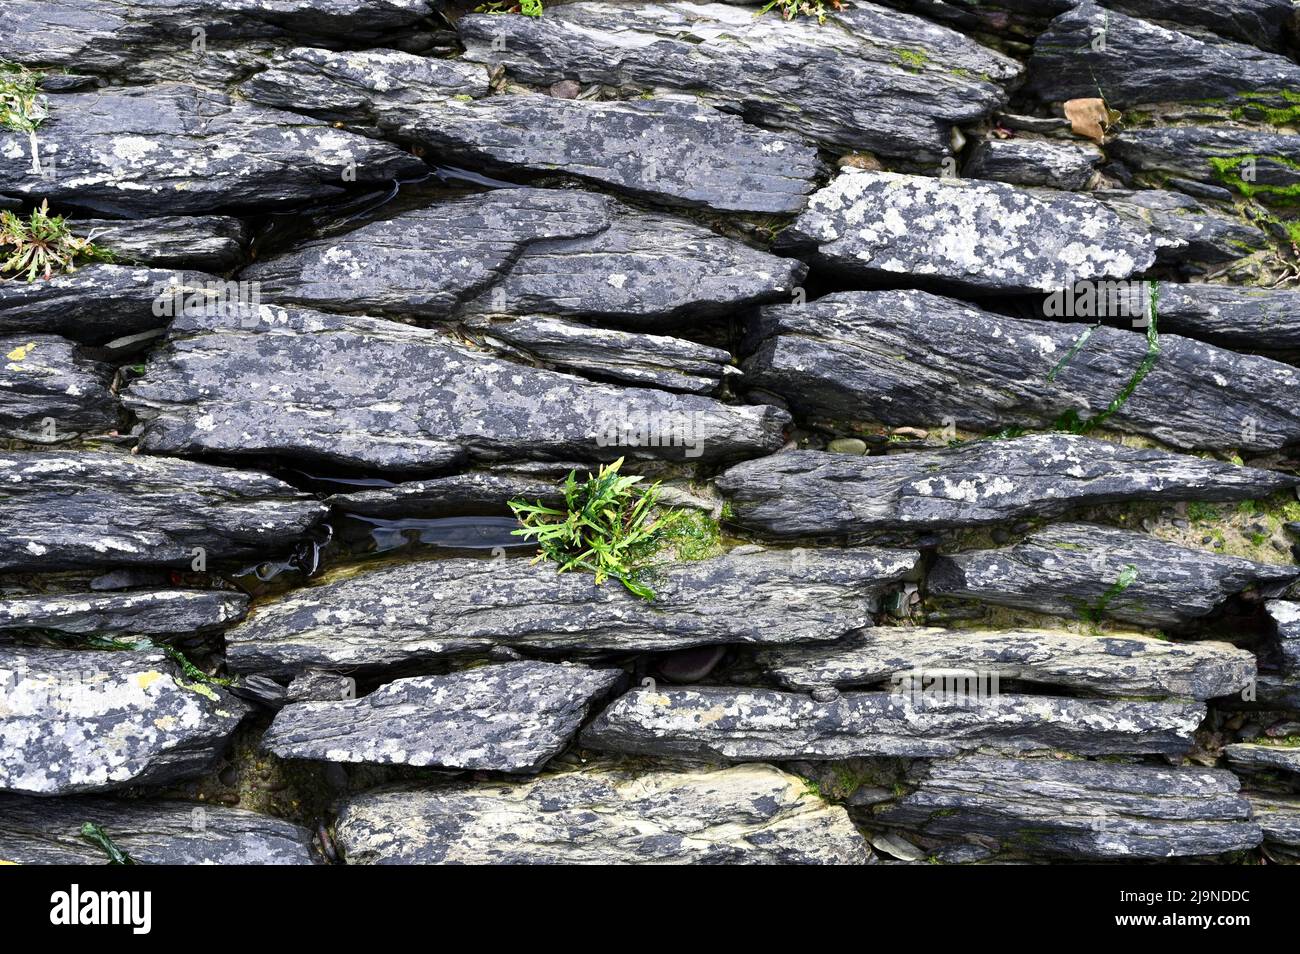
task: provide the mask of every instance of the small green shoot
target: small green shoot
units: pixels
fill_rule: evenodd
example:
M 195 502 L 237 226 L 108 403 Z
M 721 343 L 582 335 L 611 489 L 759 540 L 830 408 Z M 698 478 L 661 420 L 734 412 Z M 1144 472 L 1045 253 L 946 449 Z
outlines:
M 136 865 L 137 863 L 129 854 L 117 846 L 107 834 L 103 828 L 91 822 L 86 822 L 81 827 L 80 834 L 83 839 L 104 851 L 108 858 L 108 865 Z
M 515 2 L 511 0 L 497 0 L 497 2 L 487 2 L 475 8 L 476 13 L 498 14 L 517 13 L 525 16 L 537 18 L 543 16 L 543 0 L 519 0 Z
M 793 20 L 796 16 L 815 17 L 820 25 L 824 23 L 828 14 L 827 6 L 836 11 L 842 9 L 840 0 L 771 0 L 754 15 L 761 16 L 774 9 L 778 10 L 783 20 Z
M 78 260 L 104 262 L 113 261 L 111 253 L 96 246 L 93 241 L 94 236 L 76 237 L 63 217 L 49 214 L 48 202 L 44 202 L 25 219 L 12 211 L 0 212 L 0 275 L 24 276 L 28 283 L 40 278 L 47 280 L 55 275 L 75 272 Z
M 1121 571 L 1115 582 L 1102 593 L 1093 606 L 1079 608 L 1079 615 L 1086 621 L 1096 625 L 1100 623 L 1110 603 L 1132 585 L 1137 579 L 1139 575 L 1136 565 L 1126 564 Z

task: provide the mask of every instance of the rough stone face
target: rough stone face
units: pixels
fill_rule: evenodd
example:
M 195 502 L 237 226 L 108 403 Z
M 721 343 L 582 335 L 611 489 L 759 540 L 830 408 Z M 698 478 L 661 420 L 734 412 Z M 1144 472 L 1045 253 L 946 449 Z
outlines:
M 1133 860 L 1216 855 L 1255 847 L 1263 839 L 1259 825 L 1250 820 L 1250 807 L 1231 773 L 1214 769 L 1157 767 L 1055 759 L 1009 759 L 968 755 L 958 759 L 913 764 L 910 780 L 917 788 L 873 816 L 874 822 L 903 828 L 927 837 L 963 839 L 975 835 L 995 841 L 1005 853 L 1086 860 Z
M 1159 287 L 1159 320 L 1163 326 L 1186 336 L 1205 340 L 1228 347 L 1289 355 L 1300 354 L 1300 291 L 1206 284 L 1162 283 Z
M 1236 771 L 1249 773 L 1262 772 L 1280 772 L 1292 775 L 1300 775 L 1300 747 L 1292 747 L 1245 743 L 1225 745 L 1224 753 L 1231 767 Z
M 1276 133 L 1237 127 L 1170 126 L 1132 129 L 1119 133 L 1108 147 L 1114 156 L 1135 169 L 1189 179 L 1198 182 L 1240 186 L 1245 170 L 1240 164 L 1253 158 L 1254 179 L 1250 184 L 1252 194 L 1266 201 L 1276 197 L 1285 199 L 1300 188 L 1300 135 Z
M 109 365 L 89 357 L 82 348 L 63 338 L 52 335 L 0 335 L 0 436 L 36 443 L 53 443 L 85 434 L 105 433 L 118 427 L 123 416 L 117 398 L 110 389 L 115 370 Z
M 509 500 L 520 499 L 552 506 L 564 499 L 554 481 L 541 480 L 524 474 L 479 471 L 428 480 L 404 482 L 388 487 L 332 495 L 324 502 L 343 511 L 364 516 L 429 518 L 467 514 L 508 513 Z
M 1114 109 L 1148 104 L 1234 98 L 1244 93 L 1261 105 L 1287 105 L 1283 94 L 1300 87 L 1300 67 L 1288 58 L 1234 42 L 1204 40 L 1085 1 L 1057 18 L 1035 43 L 1027 89 L 1048 102 L 1100 96 Z M 1105 42 L 1095 42 L 1099 32 Z
M 663 100 L 594 101 L 525 94 L 466 100 L 487 93 L 486 69 L 460 61 L 444 63 L 393 51 L 343 53 L 299 48 L 241 87 L 247 96 L 263 104 L 345 122 L 352 128 L 373 123 L 385 137 L 417 144 L 437 156 L 499 173 L 562 172 L 671 204 L 750 213 L 789 214 L 800 211 L 821 167 L 815 149 L 796 137 L 751 127 L 739 118 L 693 101 Z
M 930 595 L 966 598 L 1065 616 L 1099 615 L 1140 625 L 1178 627 L 1210 613 L 1227 599 L 1253 587 L 1265 591 L 1279 590 L 1300 576 L 1299 567 L 1265 564 L 1178 546 L 1138 533 L 1090 524 L 1057 524 L 1031 534 L 1021 543 L 1009 547 L 944 556 L 937 561 L 927 579 Z
M 625 677 L 621 669 L 592 670 L 582 666 L 528 661 L 486 666 L 446 675 L 398 679 L 357 700 L 292 703 L 279 711 L 263 739 L 263 747 L 281 757 L 351 763 L 388 764 L 508 772 L 535 772 L 567 746 L 594 701 L 611 691 Z
M 263 306 L 211 314 L 186 314 L 174 320 L 168 345 L 153 354 L 145 372 L 124 394 L 125 403 L 146 423 L 140 445 L 149 452 L 173 454 L 273 454 L 391 471 L 443 468 L 471 458 L 613 459 L 621 455 L 711 461 L 767 452 L 780 445 L 787 416 L 776 408 L 726 405 L 705 397 L 589 383 L 574 376 L 529 367 L 469 349 L 440 332 L 378 319 Z
M 635 689 L 622 696 L 584 729 L 580 740 L 586 747 L 620 753 L 745 761 L 772 759 L 832 760 L 867 756 L 942 757 L 989 746 L 1004 751 L 1058 749 L 1084 755 L 1135 753 L 1179 754 L 1187 750 L 1206 710 L 1203 705 L 1166 702 L 1135 702 L 1002 694 L 979 700 L 922 700 L 915 705 L 910 695 L 887 693 L 846 693 L 822 703 L 806 695 L 762 689 L 710 688 Z
M 747 529 L 779 537 L 793 538 L 905 528 L 920 531 L 964 528 L 1028 518 L 1060 516 L 1073 508 L 1133 500 L 1226 501 L 1255 499 L 1297 485 L 1300 480 L 1289 475 L 1205 459 L 1136 448 L 1076 435 L 1051 433 L 1000 440 L 976 441 L 938 450 L 924 450 L 879 456 L 856 456 L 815 451 L 792 451 L 740 463 L 719 476 L 715 484 L 732 502 L 734 522 Z
M 327 511 L 318 501 L 265 474 L 183 461 L 105 452 L 14 452 L 0 454 L 0 569 L 51 570 L 93 566 L 160 565 L 189 567 L 195 557 L 194 548 L 203 548 L 208 559 L 247 556 L 292 545 Z
M 107 864 L 107 854 L 78 836 L 82 825 L 89 821 L 101 826 L 119 847 L 140 864 L 171 865 L 305 865 L 314 863 L 308 831 L 287 821 L 247 810 L 180 801 L 117 800 L 104 798 L 55 799 L 0 795 L 0 863 L 62 865 Z
M 194 295 L 200 289 L 221 283 L 220 279 L 207 273 L 180 272 L 142 267 L 100 264 L 83 267 L 72 273 L 30 283 L 14 281 L 0 282 L 0 333 L 8 335 L 56 334 L 83 343 L 100 344 L 116 338 L 165 327 L 171 317 L 166 312 L 168 289 L 180 288 L 182 296 Z
M 429 170 L 423 162 L 396 147 L 331 127 L 320 120 L 252 105 L 213 91 L 177 83 L 146 87 L 114 88 L 49 96 L 49 117 L 37 131 L 40 161 L 58 171 L 51 177 L 34 171 L 27 134 L 0 129 L 0 189 L 10 195 L 71 205 L 115 216 L 191 214 L 220 210 L 265 211 L 274 207 L 343 195 L 350 184 L 388 184 L 392 179 L 418 178 Z
M 520 560 L 454 559 L 405 564 L 301 590 L 259 607 L 246 622 L 227 632 L 227 660 L 234 670 L 290 674 L 308 667 L 340 669 L 425 662 L 440 656 L 506 646 L 538 650 L 600 649 L 633 652 L 666 650 L 721 643 L 776 643 L 830 640 L 870 623 L 872 599 L 893 583 L 915 574 L 920 557 L 916 551 L 866 549 L 802 550 L 728 554 L 701 561 L 669 564 L 654 584 L 655 600 L 639 600 L 614 581 L 598 587 L 588 573 L 555 573 L 553 567 Z
M 1095 167 L 1106 158 L 1100 149 L 1092 145 L 1051 140 L 1019 139 L 995 140 L 978 142 L 962 169 L 966 178 L 995 180 L 1023 186 L 1037 186 L 1072 191 L 1084 190 L 1094 175 Z
M 1272 846 L 1282 846 L 1293 849 L 1300 848 L 1300 800 L 1294 799 L 1272 798 L 1252 793 L 1247 796 L 1251 806 L 1253 818 L 1263 831 L 1265 841 Z
M 498 782 L 373 791 L 350 797 L 341 809 L 335 838 L 349 864 L 546 864 L 864 864 L 872 853 L 842 807 L 830 805 L 808 791 L 807 782 L 768 765 L 633 772 L 602 765 L 508 784 Z
M 757 251 L 692 223 L 661 215 L 636 212 L 595 192 L 519 189 L 503 189 L 437 204 L 366 225 L 343 235 L 305 242 L 283 256 L 256 263 L 240 274 L 243 280 L 258 281 L 267 300 L 306 305 L 331 311 L 378 312 L 442 319 L 459 312 L 524 315 L 610 316 L 638 324 L 693 315 L 722 313 L 744 305 L 787 298 L 806 272 L 803 264 Z
M 935 425 L 954 417 L 959 428 L 995 433 L 1008 427 L 1049 428 L 1071 409 L 1083 420 L 1101 413 L 1120 395 L 1148 351 L 1145 333 L 1110 327 L 1100 327 L 1051 381 L 1047 379 L 1089 325 L 1006 317 L 919 291 L 837 292 L 799 306 L 766 306 L 754 329 L 754 353 L 742 364 L 747 384 L 780 394 L 796 412 L 841 420 L 867 420 L 893 425 Z M 1161 334 L 1159 360 L 1106 423 L 1107 428 L 1150 436 L 1177 448 L 1240 447 L 1250 451 L 1274 450 L 1300 441 L 1300 370 L 1277 361 L 1237 353 L 1169 334 Z
M 1178 697 L 1204 700 L 1241 691 L 1255 676 L 1255 660 L 1251 652 L 1215 642 L 1175 643 L 1139 636 L 1084 636 L 1053 630 L 978 630 L 896 627 L 869 628 L 831 647 L 796 647 L 761 651 L 760 663 L 783 688 L 809 690 L 821 687 L 871 686 L 910 671 L 967 670 L 1107 696 Z
M 1092 193 L 1095 198 L 1119 216 L 1137 227 L 1148 229 L 1156 239 L 1158 263 L 1180 266 L 1193 262 L 1214 264 L 1232 261 L 1268 245 L 1268 237 L 1260 230 L 1237 219 L 1211 211 L 1186 194 L 1162 190 L 1105 190 Z
M 78 652 L 0 646 L 0 791 L 47 795 L 105 791 L 135 784 L 167 784 L 207 769 L 247 711 L 243 704 L 217 686 L 183 683 L 173 663 L 161 652 Z
M 858 171 L 843 173 L 810 199 L 807 210 L 777 238 L 779 246 L 806 256 L 818 264 L 859 280 L 925 282 L 978 293 L 1051 291 L 1087 279 L 1123 279 L 1146 270 L 1154 261 L 1154 242 L 1150 234 L 1129 225 L 1087 195 L 1030 191 L 999 182 Z
M 1284 671 L 1292 675 L 1300 675 L 1300 603 L 1286 600 L 1272 600 L 1265 603 L 1266 611 L 1276 625 L 1276 640 Z
M 470 327 L 489 344 L 495 340 L 507 346 L 506 350 L 519 352 L 560 368 L 601 378 L 616 379 L 659 389 L 705 394 L 716 392 L 732 358 L 729 352 L 683 339 L 661 335 L 649 335 L 598 328 L 556 318 L 524 317 L 511 320 L 478 319 Z
M 208 632 L 240 621 L 244 617 L 249 599 L 243 594 L 225 591 L 176 589 L 135 591 L 118 593 L 77 593 L 17 597 L 0 600 L 0 630 L 41 629 L 88 635 L 164 635 Z
M 226 272 L 242 262 L 249 235 L 247 226 L 239 219 L 226 216 L 162 216 L 136 220 L 80 219 L 73 223 L 78 234 L 90 235 L 97 246 L 112 252 L 118 261 L 163 268 L 185 268 L 216 272 Z
M 828 30 L 807 17 L 785 22 L 773 15 L 755 17 L 752 10 L 716 4 L 659 3 L 637 4 L 582 2 L 549 9 L 541 20 L 471 14 L 456 23 L 469 60 L 506 67 L 511 76 L 540 85 L 567 79 L 604 83 L 638 90 L 667 88 L 695 93 L 706 102 L 746 116 L 751 122 L 808 136 L 828 146 L 865 149 L 918 162 L 933 162 L 948 152 L 950 126 L 980 120 L 1006 100 L 1001 84 L 1019 78 L 1021 65 L 941 26 L 864 2 L 830 16 Z

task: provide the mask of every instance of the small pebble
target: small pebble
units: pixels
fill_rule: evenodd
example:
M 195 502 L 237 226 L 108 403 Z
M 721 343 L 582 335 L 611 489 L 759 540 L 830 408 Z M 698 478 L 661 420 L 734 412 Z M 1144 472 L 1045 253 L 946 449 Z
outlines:
M 811 696 L 813 700 L 822 703 L 826 703 L 834 701 L 842 696 L 836 687 L 819 687 L 812 690 Z
M 857 438 L 841 438 L 830 441 L 827 446 L 827 450 L 832 453 L 845 454 L 861 456 L 867 453 L 867 442 Z
M 551 96 L 564 99 L 575 99 L 581 91 L 581 87 L 576 81 L 570 80 L 563 80 L 553 84 L 548 88 Z

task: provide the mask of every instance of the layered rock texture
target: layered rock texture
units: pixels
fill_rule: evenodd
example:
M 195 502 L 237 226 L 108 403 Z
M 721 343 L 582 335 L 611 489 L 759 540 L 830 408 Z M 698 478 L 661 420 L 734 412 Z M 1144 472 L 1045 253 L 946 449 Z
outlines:
M 852 0 L 828 4 L 595 0 L 485 4 L 468 0 L 0 0 L 0 863 L 275 864 L 1298 864 L 1300 851 L 1300 23 L 1291 0 Z

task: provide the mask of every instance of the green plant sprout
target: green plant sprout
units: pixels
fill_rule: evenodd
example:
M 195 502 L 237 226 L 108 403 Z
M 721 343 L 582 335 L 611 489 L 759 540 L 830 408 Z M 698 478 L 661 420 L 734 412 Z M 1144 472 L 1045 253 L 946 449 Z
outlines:
M 841 0 L 771 0 L 754 15 L 761 16 L 774 9 L 778 10 L 783 20 L 792 20 L 797 16 L 815 16 L 819 24 L 824 23 L 828 13 L 826 8 L 828 3 L 831 8 L 837 11 L 841 9 Z
M 114 842 L 101 827 L 91 822 L 85 822 L 79 832 L 82 838 L 105 852 L 108 858 L 108 865 L 136 865 L 137 863 L 129 854 L 117 846 Z
M 33 171 L 40 171 L 36 131 L 48 115 L 45 99 L 40 93 L 39 84 L 43 74 L 32 71 L 20 65 L 0 60 L 0 127 L 28 135 L 31 149 Z
M 12 211 L 0 212 L 0 256 L 6 255 L 0 262 L 0 274 L 26 275 L 26 281 L 33 282 L 39 277 L 48 280 L 56 273 L 72 273 L 78 260 L 109 262 L 113 260 L 111 253 L 93 244 L 94 233 L 84 238 L 75 236 L 63 217 L 49 213 L 47 200 L 40 205 L 26 220 Z
M 515 2 L 511 0 L 495 0 L 495 2 L 485 3 L 475 8 L 475 12 L 493 14 L 516 13 L 535 18 L 543 16 L 543 0 L 519 0 Z
M 656 517 L 652 514 L 659 498 L 659 482 L 645 488 L 638 486 L 644 478 L 619 474 L 624 458 L 620 458 L 580 483 L 572 470 L 562 485 L 565 506 L 563 510 L 521 500 L 510 500 L 509 505 L 523 526 L 512 533 L 535 540 L 542 550 L 535 562 L 546 561 L 557 563 L 560 574 L 578 569 L 593 573 L 598 585 L 610 578 L 618 579 L 632 594 L 646 600 L 654 599 L 654 591 L 643 578 L 656 551 L 675 536 L 675 532 L 687 519 L 684 511 L 670 510 Z

